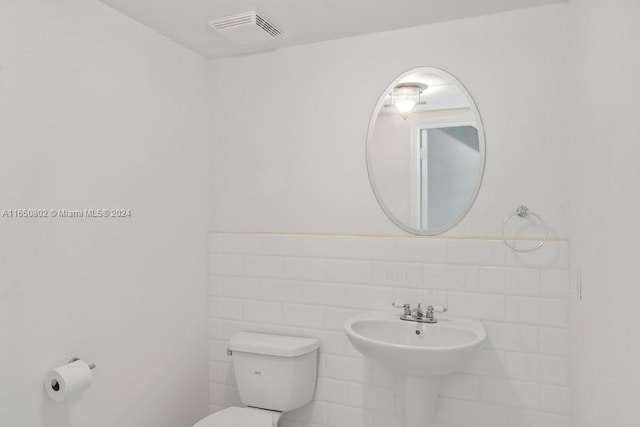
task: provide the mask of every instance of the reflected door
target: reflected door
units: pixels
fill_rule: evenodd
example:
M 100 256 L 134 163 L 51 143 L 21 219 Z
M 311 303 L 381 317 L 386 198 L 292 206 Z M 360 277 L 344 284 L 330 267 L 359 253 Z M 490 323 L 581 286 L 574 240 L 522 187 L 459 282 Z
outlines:
M 464 209 L 475 190 L 475 180 L 481 164 L 478 131 L 474 126 L 468 125 L 461 126 L 448 126 L 424 127 L 420 129 L 418 151 L 419 166 L 417 204 L 418 208 L 419 228 L 424 229 L 438 229 L 446 226 L 458 213 Z

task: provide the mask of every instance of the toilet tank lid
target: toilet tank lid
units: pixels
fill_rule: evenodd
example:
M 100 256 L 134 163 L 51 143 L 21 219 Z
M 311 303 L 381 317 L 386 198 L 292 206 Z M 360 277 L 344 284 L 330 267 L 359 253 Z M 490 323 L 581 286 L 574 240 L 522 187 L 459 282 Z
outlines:
M 295 337 L 247 332 L 238 332 L 231 337 L 229 349 L 233 351 L 284 357 L 295 357 L 313 352 L 319 348 L 319 340 L 314 338 Z

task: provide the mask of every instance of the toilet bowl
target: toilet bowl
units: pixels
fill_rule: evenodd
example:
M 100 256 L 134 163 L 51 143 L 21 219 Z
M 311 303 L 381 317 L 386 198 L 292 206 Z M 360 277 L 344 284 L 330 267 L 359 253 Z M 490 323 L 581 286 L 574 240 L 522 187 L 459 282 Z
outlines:
M 315 390 L 317 374 L 317 356 L 319 343 L 317 339 L 253 333 L 249 332 L 238 332 L 231 337 L 229 349 L 232 359 L 234 373 L 241 400 L 247 407 L 230 407 L 210 415 L 196 423 L 193 427 L 276 427 L 283 413 L 303 406 L 311 401 Z

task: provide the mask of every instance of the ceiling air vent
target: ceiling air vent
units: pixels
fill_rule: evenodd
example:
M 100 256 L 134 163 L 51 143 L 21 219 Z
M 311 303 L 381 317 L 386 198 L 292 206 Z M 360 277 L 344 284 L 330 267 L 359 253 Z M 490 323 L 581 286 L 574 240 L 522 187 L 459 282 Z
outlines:
M 281 31 L 274 25 L 254 11 L 251 11 L 239 14 L 216 19 L 209 21 L 209 25 L 229 40 L 239 45 L 256 44 L 269 42 L 281 36 Z

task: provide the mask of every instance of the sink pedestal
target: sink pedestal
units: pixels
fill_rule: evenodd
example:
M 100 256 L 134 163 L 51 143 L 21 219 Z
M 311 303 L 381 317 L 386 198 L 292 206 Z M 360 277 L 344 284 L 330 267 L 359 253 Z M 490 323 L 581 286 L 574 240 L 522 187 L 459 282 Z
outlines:
M 435 421 L 435 417 L 437 406 L 437 402 L 441 380 L 441 376 L 420 377 L 416 376 L 404 375 L 404 427 L 430 427 Z

